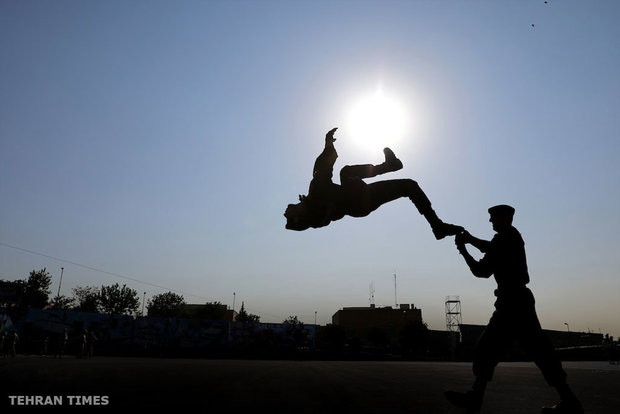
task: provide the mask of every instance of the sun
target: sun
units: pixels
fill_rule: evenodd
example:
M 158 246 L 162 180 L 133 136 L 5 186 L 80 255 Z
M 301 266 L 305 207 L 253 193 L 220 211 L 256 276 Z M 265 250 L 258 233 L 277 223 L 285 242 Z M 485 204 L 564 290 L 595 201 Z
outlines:
M 356 145 L 373 152 L 380 151 L 385 147 L 395 147 L 403 138 L 406 132 L 407 122 L 405 107 L 396 97 L 388 94 L 379 86 L 375 91 L 361 96 L 352 104 L 348 117 L 348 129 Z

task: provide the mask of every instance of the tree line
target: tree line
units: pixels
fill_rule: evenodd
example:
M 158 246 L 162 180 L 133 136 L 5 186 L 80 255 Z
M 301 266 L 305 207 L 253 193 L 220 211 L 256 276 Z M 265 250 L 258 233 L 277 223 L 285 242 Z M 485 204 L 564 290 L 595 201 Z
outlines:
M 134 289 L 119 284 L 96 286 L 78 286 L 72 289 L 72 296 L 61 295 L 51 296 L 52 275 L 44 268 L 39 270 L 32 270 L 26 279 L 11 281 L 0 280 L 0 289 L 11 290 L 18 299 L 13 305 L 18 309 L 25 310 L 29 308 L 38 309 L 48 309 L 126 315 L 141 315 L 138 311 L 140 303 L 138 292 Z M 154 295 L 146 304 L 147 316 L 162 317 L 185 317 L 189 316 L 185 308 L 186 303 L 182 295 L 172 292 L 168 292 Z M 228 307 L 219 302 L 206 302 L 191 316 L 204 319 L 224 319 Z M 235 319 L 240 322 L 260 322 L 260 317 L 247 312 L 243 304 Z
M 52 275 L 44 268 L 39 270 L 32 270 L 28 278 L 14 281 L 1 281 L 4 289 L 11 289 L 17 299 L 13 305 L 18 308 L 25 309 L 31 308 L 36 309 L 54 309 L 98 313 L 123 314 L 135 314 L 139 307 L 139 298 L 136 290 L 130 288 L 125 285 L 118 284 L 97 286 L 78 286 L 72 289 L 72 296 L 58 295 L 51 297 L 51 291 Z

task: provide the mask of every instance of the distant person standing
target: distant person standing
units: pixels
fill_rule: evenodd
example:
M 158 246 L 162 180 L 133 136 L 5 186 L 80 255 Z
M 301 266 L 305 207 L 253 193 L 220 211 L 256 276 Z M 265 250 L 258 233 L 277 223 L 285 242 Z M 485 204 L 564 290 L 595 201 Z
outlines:
M 93 357 L 94 347 L 94 343 L 96 342 L 97 338 L 92 329 L 87 333 L 86 338 L 86 358 L 89 359 Z
M 82 333 L 80 337 L 80 346 L 79 351 L 78 358 L 86 358 L 87 356 L 87 338 L 88 332 L 85 328 Z
M 41 352 L 42 356 L 47 356 L 48 350 L 49 337 L 46 335 L 43 340 L 42 343 L 42 347 Z
M 66 346 L 68 342 L 68 330 L 65 328 L 62 333 L 62 334 L 58 335 L 58 338 L 56 350 L 56 355 L 57 355 L 59 359 L 61 359 L 64 353 Z
M 19 339 L 19 337 L 16 330 L 14 330 L 10 336 L 9 338 L 10 340 L 10 352 L 12 357 L 16 357 L 16 346 Z
M 602 348 L 607 354 L 609 358 L 609 362 L 612 366 L 618 363 L 618 358 L 613 336 L 606 334 L 603 340 L 602 344 Z
M 5 346 L 6 332 L 2 332 L 0 335 L 0 355 L 4 357 L 6 356 L 5 350 Z
M 490 321 L 481 335 L 475 348 L 473 366 L 475 378 L 472 390 L 465 393 L 450 391 L 446 392 L 446 396 L 451 403 L 459 407 L 468 409 L 468 413 L 478 413 L 481 407 L 487 382 L 491 381 L 495 369 L 504 351 L 516 340 L 532 358 L 540 369 L 546 381 L 558 391 L 561 401 L 553 407 L 544 407 L 541 413 L 583 413 L 583 407 L 566 382 L 566 375 L 550 341 L 541 328 L 535 309 L 535 301 L 532 293 L 526 286 L 530 280 L 526 260 L 524 242 L 518 230 L 512 226 L 515 209 L 507 205 L 498 205 L 488 209 L 490 221 L 496 234 L 491 241 L 481 240 L 464 231 L 456 236 L 455 243 L 474 276 L 481 278 L 488 278 L 493 274 L 497 283 L 495 309 Z M 482 259 L 476 260 L 467 252 L 466 244 L 470 244 L 485 254 Z

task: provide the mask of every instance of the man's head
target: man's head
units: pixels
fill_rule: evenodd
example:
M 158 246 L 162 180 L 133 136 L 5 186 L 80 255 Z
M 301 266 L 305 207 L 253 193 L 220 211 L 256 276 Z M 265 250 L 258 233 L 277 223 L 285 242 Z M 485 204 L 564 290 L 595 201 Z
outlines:
M 306 197 L 299 195 L 300 202 L 296 204 L 289 204 L 284 214 L 287 220 L 285 228 L 291 230 L 302 231 L 307 229 L 310 227 L 311 221 L 309 215 L 309 209 L 306 201 Z
M 493 224 L 493 228 L 496 232 L 500 232 L 506 229 L 511 227 L 515 210 L 514 208 L 508 205 L 503 204 L 490 207 L 488 210 L 490 217 L 489 221 Z

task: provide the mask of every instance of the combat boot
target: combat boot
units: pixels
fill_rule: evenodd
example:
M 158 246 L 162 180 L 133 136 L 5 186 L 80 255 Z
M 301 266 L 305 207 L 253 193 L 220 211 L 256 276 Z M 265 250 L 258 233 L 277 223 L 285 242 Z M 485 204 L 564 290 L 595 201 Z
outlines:
M 441 240 L 447 236 L 455 235 L 458 234 L 465 229 L 461 226 L 445 223 L 441 221 L 431 223 L 431 228 L 434 235 L 437 240 Z
M 385 156 L 385 160 L 384 164 L 386 165 L 388 171 L 391 172 L 397 171 L 403 168 L 403 165 L 401 161 L 396 157 L 394 153 L 391 149 L 386 147 L 383 151 Z

